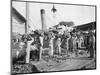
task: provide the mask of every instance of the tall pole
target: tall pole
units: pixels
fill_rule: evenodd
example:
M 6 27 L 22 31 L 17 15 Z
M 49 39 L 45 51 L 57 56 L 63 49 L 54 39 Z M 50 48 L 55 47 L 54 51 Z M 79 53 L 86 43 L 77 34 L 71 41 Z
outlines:
M 46 25 L 45 16 L 45 10 L 43 9 L 40 10 L 41 20 L 42 27 L 42 31 L 43 33 L 46 29 Z M 45 37 L 40 37 L 41 43 L 41 45 L 39 55 L 39 60 L 43 59 L 42 58 L 42 54 L 43 46 L 43 38 Z
M 45 10 L 43 9 L 40 10 L 41 14 L 41 19 L 42 27 L 42 31 L 45 31 L 46 29 L 46 25 L 45 14 Z
M 29 27 L 28 29 L 29 25 L 28 27 L 29 23 L 29 4 L 30 3 L 26 2 L 26 33 L 28 36 L 29 31 Z M 29 63 L 30 59 L 30 42 L 27 41 L 27 42 L 26 55 L 26 63 Z

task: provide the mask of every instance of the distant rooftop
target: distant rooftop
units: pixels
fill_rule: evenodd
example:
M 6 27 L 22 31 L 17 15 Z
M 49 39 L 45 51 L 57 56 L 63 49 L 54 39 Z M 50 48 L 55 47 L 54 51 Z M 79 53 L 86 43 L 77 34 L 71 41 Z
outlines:
M 96 21 L 92 22 L 86 24 L 80 25 L 73 27 L 76 28 L 78 30 L 86 31 L 87 30 L 92 30 L 96 29 Z

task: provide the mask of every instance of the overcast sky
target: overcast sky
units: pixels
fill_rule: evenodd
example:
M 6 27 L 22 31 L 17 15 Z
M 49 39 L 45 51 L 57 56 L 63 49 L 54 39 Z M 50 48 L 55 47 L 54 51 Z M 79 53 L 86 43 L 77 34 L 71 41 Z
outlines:
M 69 22 L 67 21 L 72 21 L 76 24 L 74 25 L 80 25 L 94 21 L 95 21 L 95 7 L 87 6 L 70 5 L 54 4 L 56 9 L 57 9 L 57 11 L 55 15 L 56 15 L 54 18 L 53 13 L 51 10 L 53 6 L 53 4 L 39 3 L 29 3 L 29 13 L 30 23 L 31 29 L 41 29 L 41 22 L 40 9 L 45 9 L 46 20 L 46 24 L 47 28 L 48 28 L 54 25 L 59 23 L 60 21 L 64 21 Z M 24 2 L 14 2 L 13 1 L 12 6 L 18 10 L 25 18 L 27 16 L 25 16 L 26 14 L 26 3 Z

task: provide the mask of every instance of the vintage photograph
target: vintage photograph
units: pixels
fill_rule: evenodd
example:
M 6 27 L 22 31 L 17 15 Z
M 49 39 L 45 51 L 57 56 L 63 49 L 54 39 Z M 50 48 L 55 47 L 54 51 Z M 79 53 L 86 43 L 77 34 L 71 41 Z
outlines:
M 54 72 L 70 71 L 87 70 L 92 70 L 96 69 L 96 6 L 94 5 L 87 5 L 75 4 L 59 3 L 45 2 L 25 1 L 14 1 L 12 0 L 11 3 L 11 73 L 12 75 L 21 74 L 41 73 Z

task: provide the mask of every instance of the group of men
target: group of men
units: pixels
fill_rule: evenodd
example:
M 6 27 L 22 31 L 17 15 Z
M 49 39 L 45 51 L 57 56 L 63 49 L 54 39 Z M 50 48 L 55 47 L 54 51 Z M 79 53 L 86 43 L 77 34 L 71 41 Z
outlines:
M 27 47 L 27 43 L 30 42 L 30 58 L 33 60 L 37 60 L 38 62 L 41 58 L 42 54 L 44 48 L 46 48 L 46 45 L 49 49 L 49 55 L 51 56 L 55 55 L 53 54 L 58 52 L 58 55 L 61 55 L 62 53 L 62 49 L 65 49 L 65 53 L 68 57 L 69 55 L 69 53 L 74 53 L 76 57 L 77 55 L 78 57 L 78 50 L 81 49 L 83 43 L 85 47 L 88 51 L 89 53 L 90 51 L 90 58 L 93 58 L 94 56 L 94 49 L 95 51 L 94 46 L 95 46 L 94 44 L 95 38 L 94 40 L 95 36 L 94 37 L 93 32 L 88 32 L 88 34 L 87 39 L 82 38 L 85 36 L 80 34 L 82 33 L 76 32 L 67 32 L 69 33 L 64 32 L 63 34 L 59 34 L 59 31 L 58 33 L 50 32 L 49 33 L 45 32 L 39 33 L 39 31 L 33 31 L 33 32 L 27 35 L 26 34 L 22 35 L 19 41 L 20 52 L 21 51 L 24 49 L 24 52 Z M 18 53 L 17 54 L 18 56 Z

